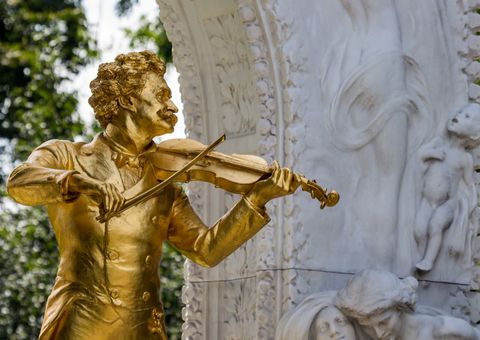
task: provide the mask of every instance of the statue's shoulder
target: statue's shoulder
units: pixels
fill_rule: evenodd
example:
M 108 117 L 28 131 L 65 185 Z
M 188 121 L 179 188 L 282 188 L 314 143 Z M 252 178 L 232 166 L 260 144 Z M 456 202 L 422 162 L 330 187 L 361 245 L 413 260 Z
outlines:
M 52 139 L 42 143 L 41 145 L 36 148 L 36 150 L 47 150 L 55 153 L 58 152 L 67 152 L 69 153 L 74 152 L 74 153 L 79 150 L 85 145 L 88 143 L 84 142 L 75 142 L 67 140 L 56 139 Z
M 102 157 L 111 157 L 111 150 L 105 142 L 103 135 L 99 133 L 89 142 L 77 142 L 73 143 L 74 148 L 75 148 L 77 153 L 81 156 L 86 156 L 88 157 L 94 155 Z
M 49 140 L 41 144 L 36 150 L 40 150 L 45 149 L 55 153 L 57 152 L 64 153 L 72 154 L 77 154 L 83 156 L 89 156 L 95 153 L 99 153 L 103 154 L 108 147 L 102 143 L 99 135 L 96 135 L 90 142 L 82 141 L 72 141 L 68 140 L 56 139 Z
M 63 147 L 74 144 L 74 142 L 67 140 L 56 139 L 52 139 L 42 143 L 41 145 L 37 147 L 37 149 L 42 148 L 48 148 Z

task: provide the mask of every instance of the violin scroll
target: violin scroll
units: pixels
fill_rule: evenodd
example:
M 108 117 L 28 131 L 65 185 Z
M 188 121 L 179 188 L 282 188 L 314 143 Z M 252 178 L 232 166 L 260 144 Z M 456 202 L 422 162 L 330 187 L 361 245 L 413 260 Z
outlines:
M 327 206 L 330 207 L 335 206 L 338 202 L 340 197 L 338 193 L 334 190 L 330 191 L 329 193 L 327 189 L 317 184 L 315 180 L 309 180 L 302 175 L 299 176 L 301 180 L 300 185 L 303 191 L 310 193 L 311 197 L 320 201 L 320 208 L 323 209 Z

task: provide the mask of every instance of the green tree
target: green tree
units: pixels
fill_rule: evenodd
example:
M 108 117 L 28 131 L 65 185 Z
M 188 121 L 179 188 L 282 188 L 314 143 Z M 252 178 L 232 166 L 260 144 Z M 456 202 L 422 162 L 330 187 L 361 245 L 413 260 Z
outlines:
M 77 93 L 66 85 L 82 68 L 98 56 L 97 44 L 89 32 L 81 0 L 0 0 L 0 107 L 0 195 L 0 278 L 0 339 L 31 339 L 38 335 L 46 299 L 53 283 L 58 263 L 58 254 L 54 237 L 45 212 L 42 208 L 26 208 L 15 205 L 6 196 L 5 186 L 6 176 L 15 163 L 26 158 L 32 149 L 46 140 L 54 138 L 72 139 L 85 133 L 85 127 L 77 111 Z M 180 299 L 183 276 L 183 258 L 172 248 L 167 245 L 161 267 L 163 292 L 166 313 L 167 331 L 172 339 L 178 339 L 181 332 L 181 306 Z M 131 46 L 136 48 L 159 35 L 165 39 L 156 39 L 159 53 L 166 61 L 171 62 L 171 48 L 160 22 L 153 24 L 143 19 L 139 29 L 130 31 Z M 118 0 L 119 14 L 125 14 L 138 0 Z
M 129 40 L 129 46 L 134 49 L 141 48 L 148 45 L 153 45 L 156 49 L 157 55 L 167 63 L 172 63 L 172 46 L 167 36 L 162 22 L 158 16 L 152 21 L 148 19 L 145 15 L 141 16 L 139 26 L 133 29 L 126 29 L 124 30 Z M 139 3 L 139 0 L 119 0 L 116 7 L 118 15 L 122 16 L 128 14 L 135 5 Z
M 170 340 L 176 340 L 181 338 L 182 316 L 181 311 L 183 306 L 181 300 L 181 295 L 183 283 L 183 270 L 185 259 L 177 250 L 166 243 L 163 249 L 163 255 L 160 266 L 161 282 L 161 296 L 165 312 L 165 319 L 167 331 Z
M 167 36 L 162 22 L 158 18 L 152 22 L 145 16 L 140 17 L 140 25 L 135 29 L 126 29 L 125 32 L 130 41 L 129 47 L 134 49 L 151 44 L 155 46 L 157 51 L 156 50 L 158 56 L 168 63 L 172 62 L 172 46 Z
M 94 40 L 89 33 L 83 8 L 78 0 L 60 0 L 56 1 L 36 0 L 19 1 L 11 0 L 0 0 L 0 80 L 0 136 L 14 142 L 13 155 L 14 159 L 24 159 L 31 151 L 33 146 L 39 145 L 44 140 L 54 138 L 68 138 L 82 134 L 83 125 L 76 110 L 78 102 L 75 92 L 67 89 L 63 84 L 98 55 Z
M 37 337 L 40 330 L 40 321 L 43 315 L 45 301 L 55 277 L 55 269 L 58 264 L 58 258 L 56 246 L 51 228 L 43 210 L 39 208 L 31 208 L 27 209 L 20 209 L 16 212 L 4 213 L 0 215 L 0 260 L 2 264 L 0 268 L 0 274 L 2 278 L 0 282 L 0 339 L 31 339 Z
M 0 173 L 0 263 L 0 339 L 32 339 L 38 335 L 45 302 L 54 280 L 58 259 L 58 254 L 54 237 L 44 210 L 40 208 L 25 208 L 15 205 L 7 198 L 4 185 L 7 173 L 15 162 L 26 157 L 42 141 L 54 138 L 73 138 L 83 133 L 85 127 L 76 110 L 78 103 L 76 93 L 65 86 L 65 82 L 97 56 L 95 41 L 89 34 L 85 14 L 80 1 L 72 0 L 0 0 L 0 101 L 0 152 L 2 156 L 2 166 Z

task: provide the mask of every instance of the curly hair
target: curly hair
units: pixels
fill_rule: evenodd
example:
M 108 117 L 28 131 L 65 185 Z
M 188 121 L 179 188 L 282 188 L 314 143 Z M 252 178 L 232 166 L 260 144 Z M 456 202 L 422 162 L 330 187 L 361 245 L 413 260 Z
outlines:
M 362 318 L 367 317 L 381 313 L 392 308 L 403 311 L 414 311 L 416 302 L 416 290 L 418 286 L 417 280 L 412 277 L 408 277 L 401 279 L 389 272 L 378 270 L 363 270 L 352 277 L 344 288 L 339 291 L 335 300 L 335 305 L 347 315 L 354 318 Z
M 118 99 L 128 96 L 139 96 L 145 85 L 148 72 L 153 72 L 163 77 L 166 69 L 165 64 L 156 54 L 150 51 L 144 51 L 142 52 L 134 52 L 118 55 L 113 62 L 100 64 L 96 78 L 90 83 L 90 87 L 92 94 L 88 100 L 95 113 L 95 117 L 104 129 L 110 123 L 119 110 L 119 103 Z

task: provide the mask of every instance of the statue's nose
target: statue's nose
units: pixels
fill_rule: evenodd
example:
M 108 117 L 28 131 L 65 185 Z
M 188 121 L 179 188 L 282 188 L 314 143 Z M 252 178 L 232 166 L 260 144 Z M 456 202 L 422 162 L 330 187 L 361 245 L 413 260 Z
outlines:
M 176 113 L 178 112 L 178 109 L 176 105 L 171 101 L 169 101 L 168 105 L 168 109 L 173 112 Z
M 331 325 L 330 328 L 330 338 L 335 339 L 336 339 L 340 332 L 339 331 L 337 326 L 333 325 Z

